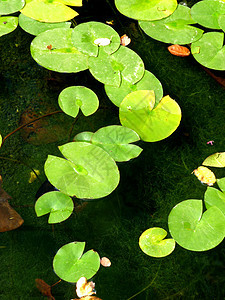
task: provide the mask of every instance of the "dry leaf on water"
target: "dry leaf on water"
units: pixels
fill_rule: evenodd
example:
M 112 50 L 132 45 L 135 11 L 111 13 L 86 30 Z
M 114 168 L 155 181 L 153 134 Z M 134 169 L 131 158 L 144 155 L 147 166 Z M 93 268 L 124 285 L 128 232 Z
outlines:
M 106 257 L 102 257 L 100 260 L 101 265 L 105 267 L 110 267 L 111 265 L 111 261 Z
M 18 213 L 12 208 L 8 202 L 9 199 L 11 199 L 10 195 L 6 192 L 4 190 L 1 186 L 2 184 L 2 178 L 0 174 L 0 232 L 3 232 L 13 230 L 19 227 L 23 224 L 24 221 Z
M 186 47 L 175 44 L 176 45 L 172 45 L 168 47 L 169 52 L 173 55 L 181 57 L 185 57 L 190 55 L 190 50 Z
M 44 280 L 37 278 L 36 280 L 35 278 L 36 286 L 38 289 L 42 294 L 43 295 L 47 297 L 48 297 L 48 299 L 54 300 L 56 299 L 52 296 L 51 291 L 51 286 L 47 284 Z

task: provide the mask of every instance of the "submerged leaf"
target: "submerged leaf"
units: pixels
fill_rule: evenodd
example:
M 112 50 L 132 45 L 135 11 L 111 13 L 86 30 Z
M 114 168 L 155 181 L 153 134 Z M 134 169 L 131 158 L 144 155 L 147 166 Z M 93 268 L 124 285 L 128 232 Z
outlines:
M 48 297 L 48 299 L 54 300 L 56 299 L 52 296 L 51 291 L 51 286 L 47 284 L 44 280 L 38 278 L 36 279 L 35 280 L 36 286 L 38 289 L 42 294 L 44 296 Z

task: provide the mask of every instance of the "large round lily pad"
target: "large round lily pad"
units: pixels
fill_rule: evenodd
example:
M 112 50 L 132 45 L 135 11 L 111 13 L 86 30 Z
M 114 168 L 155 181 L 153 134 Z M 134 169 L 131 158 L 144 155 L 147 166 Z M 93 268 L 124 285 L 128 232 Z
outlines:
M 4 1 L 0 1 L 0 15 L 5 15 L 13 13 L 18 11 L 23 8 L 23 7 L 25 4 L 25 0 L 2 0 Z
M 196 23 L 190 16 L 190 8 L 182 5 L 178 5 L 174 13 L 168 17 L 164 19 L 150 22 L 151 21 L 139 21 L 140 26 L 146 34 L 155 39 L 166 43 L 177 44 L 181 45 L 191 43 L 197 40 L 202 36 L 203 32 L 204 31 L 200 29 L 189 25 Z
M 50 215 L 49 216 L 48 223 L 57 223 L 61 222 L 65 220 L 72 214 L 74 207 L 73 201 L 72 200 L 69 196 L 62 193 L 58 191 L 54 191 L 43 194 L 41 197 L 39 197 L 35 204 L 35 211 L 38 217 L 49 213 Z
M 205 203 L 207 209 L 213 206 L 215 206 L 219 208 L 223 213 L 225 216 L 225 193 L 220 191 L 217 189 L 212 187 L 208 187 L 204 195 L 204 199 Z
M 219 187 L 222 191 L 223 192 L 225 193 L 225 177 L 219 179 L 217 179 L 217 183 Z
M 155 1 L 149 0 L 115 0 L 115 4 L 120 13 L 121 13 L 130 18 L 136 19 L 139 20 L 156 20 L 164 18 L 168 16 L 173 13 L 177 6 L 177 0 L 153 0 Z
M 144 90 L 140 90 L 131 93 L 127 95 L 120 105 L 119 114 L 120 121 L 123 126 L 130 128 L 137 132 L 140 137 L 143 141 L 149 142 L 153 142 L 161 140 L 167 137 L 173 133 L 179 125 L 181 118 L 181 111 L 179 105 L 172 99 L 168 96 L 163 97 L 159 103 L 154 109 L 155 100 L 154 91 Z
M 221 168 L 225 167 L 225 152 L 218 152 L 216 153 L 215 153 L 209 156 L 204 160 L 202 164 L 206 166 L 216 167 L 220 167 Z
M 144 75 L 141 79 L 141 80 L 134 84 L 132 84 L 122 78 L 122 81 L 120 86 L 119 87 L 115 87 L 110 85 L 105 85 L 105 90 L 109 98 L 115 105 L 119 107 L 124 98 L 130 93 L 137 90 L 154 90 L 155 96 L 155 105 L 157 105 L 162 98 L 163 96 L 163 89 L 160 81 L 150 72 L 146 70 L 145 69 Z
M 144 74 L 144 64 L 141 58 L 133 51 L 127 47 L 121 46 L 117 51 L 110 55 L 109 55 L 101 49 L 104 47 L 100 47 L 98 57 L 89 57 L 88 61 L 89 69 L 92 75 L 99 81 L 105 84 L 114 86 L 119 87 L 121 83 L 122 78 L 132 84 L 134 84 L 142 78 Z
M 60 150 L 66 159 L 61 158 L 49 155 L 45 163 L 45 172 L 47 177 L 51 184 L 64 193 L 71 196 L 75 196 L 78 198 L 83 198 L 94 199 L 104 197 L 110 194 L 117 186 L 119 182 L 119 173 L 118 168 L 115 162 L 108 153 L 99 147 L 89 143 L 83 142 L 71 142 L 59 147 Z
M 200 1 L 193 5 L 191 9 L 191 15 L 194 20 L 201 25 L 208 28 L 216 29 L 220 29 L 220 26 L 218 22 L 218 18 L 220 15 L 224 15 L 225 9 L 225 2 L 216 0 L 209 0 L 205 1 Z
M 49 23 L 41 22 L 33 19 L 26 16 L 21 13 L 19 16 L 19 24 L 22 29 L 27 32 L 31 34 L 36 36 L 41 33 L 47 30 L 50 30 L 56 28 L 70 28 L 71 24 L 71 22 L 67 22 Z
M 75 118 L 77 115 L 79 111 L 80 108 L 81 110 L 85 116 L 88 116 L 92 114 L 98 109 L 99 103 L 97 95 L 91 90 L 90 89 L 83 86 L 72 86 L 66 88 L 60 93 L 58 101 L 59 103 L 60 108 L 67 114 Z
M 191 44 L 191 51 L 194 57 L 199 63 L 208 68 L 219 70 L 225 70 L 225 46 L 223 46 L 224 37 L 224 33 L 220 32 L 206 32 L 202 37 L 202 38 L 195 42 Z
M 56 28 L 54 29 L 43 32 L 33 39 L 31 46 L 31 54 L 35 61 L 42 66 L 50 70 L 61 72 L 77 72 L 88 69 L 87 56 L 77 50 L 74 46 L 71 40 L 71 36 L 73 29 Z
M 114 52 L 119 48 L 120 44 L 120 37 L 116 31 L 111 27 L 103 23 L 99 22 L 89 22 L 85 23 L 82 23 L 75 27 L 72 36 L 72 41 L 76 48 L 80 51 L 91 56 L 97 56 L 99 48 L 100 46 L 106 53 L 110 54 Z
M 29 17 L 42 22 L 51 22 L 49 23 L 62 22 L 67 21 L 72 19 L 79 14 L 74 10 L 62 3 L 60 3 L 64 1 L 56 0 L 33 0 L 29 2 L 28 2 L 21 11 L 21 13 Z
M 101 128 L 93 134 L 91 139 L 91 143 L 100 147 L 106 151 L 114 160 L 120 162 L 129 160 L 138 156 L 143 150 L 139 147 L 129 143 L 135 142 L 140 140 L 140 139 L 137 133 L 131 129 L 121 126 L 116 125 L 112 125 Z
M 18 24 L 18 17 L 13 17 L 9 16 L 7 17 L 0 17 L 0 36 L 2 36 L 11 32 L 17 28 Z
M 173 208 L 169 215 L 168 223 L 170 232 L 175 241 L 181 246 L 186 249 L 194 251 L 205 251 L 213 248 L 217 246 L 223 239 L 225 235 L 225 217 L 219 208 L 213 206 L 208 209 L 203 213 L 203 204 L 201 200 L 190 199 L 183 201 L 177 205 Z
M 142 233 L 139 239 L 139 245 L 142 251 L 148 255 L 154 257 L 164 257 L 172 253 L 175 247 L 175 240 L 171 238 L 167 239 L 163 239 L 166 237 L 167 233 L 164 229 L 156 227 L 148 229 Z
M 94 276 L 97 272 L 100 266 L 100 259 L 99 255 L 96 251 L 92 250 L 87 251 L 83 254 L 85 246 L 85 242 L 72 242 L 61 247 L 57 252 L 54 258 L 53 263 L 53 268 L 55 272 L 59 277 L 65 281 L 74 283 L 78 281 L 81 277 L 85 277 L 89 279 Z

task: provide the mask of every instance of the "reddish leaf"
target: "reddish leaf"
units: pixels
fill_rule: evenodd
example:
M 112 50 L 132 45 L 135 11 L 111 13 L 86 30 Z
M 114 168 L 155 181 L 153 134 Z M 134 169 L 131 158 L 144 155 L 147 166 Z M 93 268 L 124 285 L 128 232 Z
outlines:
M 51 286 L 47 284 L 44 280 L 37 278 L 36 280 L 35 278 L 36 286 L 42 294 L 50 299 L 54 300 L 56 299 L 52 296 L 51 291 Z
M 175 44 L 177 45 L 172 45 L 168 47 L 169 52 L 173 55 L 183 57 L 189 56 L 190 54 L 190 50 L 186 47 L 182 46 Z

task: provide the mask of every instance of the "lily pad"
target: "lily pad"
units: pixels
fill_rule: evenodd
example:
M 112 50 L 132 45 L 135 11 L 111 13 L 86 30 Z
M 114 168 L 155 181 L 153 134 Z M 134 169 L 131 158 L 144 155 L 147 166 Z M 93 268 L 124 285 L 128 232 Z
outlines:
M 217 189 L 212 187 L 208 187 L 204 195 L 204 199 L 205 203 L 207 209 L 213 206 L 215 206 L 219 208 L 223 213 L 225 216 L 225 193 L 220 191 Z
M 67 114 L 75 118 L 77 115 L 79 111 L 80 108 L 81 110 L 85 116 L 88 116 L 92 114 L 98 109 L 99 103 L 97 95 L 91 90 L 90 89 L 83 86 L 72 86 L 66 88 L 60 93 L 58 101 L 59 103 L 60 108 Z
M 202 37 L 202 38 L 195 42 L 191 44 L 191 51 L 194 57 L 199 63 L 208 68 L 219 70 L 225 70 L 225 46 L 223 46 L 224 37 L 224 33 L 220 32 L 206 32 Z
M 217 183 L 219 187 L 222 191 L 223 192 L 225 193 L 225 177 L 219 179 L 217 179 Z
M 177 6 L 177 0 L 153 0 L 155 1 L 149 0 L 115 0 L 115 3 L 116 7 L 119 11 L 121 13 L 130 18 L 131 18 L 139 20 L 156 20 L 164 18 L 172 14 L 176 8 Z
M 141 79 L 141 80 L 134 84 L 132 84 L 122 78 L 122 81 L 120 86 L 119 87 L 115 87 L 110 85 L 105 85 L 105 90 L 109 98 L 113 103 L 114 104 L 119 107 L 124 98 L 130 93 L 137 90 L 154 90 L 155 96 L 155 107 L 163 97 L 163 89 L 161 84 L 159 80 L 150 72 L 146 70 L 145 69 L 144 75 Z
M 81 277 L 85 277 L 89 279 L 94 276 L 97 272 L 100 266 L 100 259 L 99 255 L 96 251 L 92 250 L 87 251 L 83 254 L 85 246 L 85 242 L 72 242 L 61 247 L 57 252 L 54 258 L 53 263 L 53 268 L 55 272 L 59 277 L 65 281 L 74 283 L 78 281 Z
M 142 233 L 139 239 L 139 245 L 142 251 L 146 254 L 153 257 L 164 257 L 172 253 L 175 247 L 175 240 L 170 238 L 171 239 L 163 239 L 166 237 L 167 233 L 164 229 L 156 227 L 148 229 Z
M 154 91 L 144 90 L 140 90 L 131 93 L 127 95 L 120 105 L 119 114 L 120 121 L 123 126 L 130 128 L 137 132 L 140 137 L 143 141 L 149 142 L 153 142 L 161 140 L 167 137 L 173 133 L 179 125 L 181 118 L 181 111 L 179 105 L 172 99 L 168 96 L 163 97 L 159 103 L 154 109 L 155 100 Z
M 220 167 L 221 168 L 225 167 L 225 152 L 218 152 L 216 153 L 215 153 L 209 156 L 204 160 L 202 164 L 206 166 L 216 167 Z
M 47 30 L 50 30 L 56 28 L 70 28 L 71 24 L 71 22 L 67 22 L 49 23 L 41 22 L 33 19 L 26 16 L 21 13 L 19 16 L 19 24 L 22 29 L 27 32 L 31 34 L 36 36 L 41 33 Z
M 70 196 L 75 196 L 78 198 L 94 199 L 104 197 L 110 194 L 117 186 L 119 182 L 119 173 L 118 168 L 115 162 L 108 153 L 99 147 L 89 143 L 83 142 L 71 142 L 59 147 L 60 151 L 66 159 L 61 158 L 49 155 L 45 163 L 45 172 L 50 183 L 62 192 Z
M 91 143 L 100 147 L 106 151 L 114 160 L 120 162 L 127 161 L 140 155 L 142 149 L 136 145 L 132 145 L 129 143 L 135 142 L 140 140 L 138 134 L 134 131 L 132 129 L 117 125 L 112 125 L 105 127 L 101 128 L 93 134 L 91 139 Z
M 58 223 L 63 221 L 67 219 L 72 214 L 74 207 L 73 201 L 72 200 L 69 196 L 57 191 L 54 191 L 43 194 L 41 197 L 40 196 L 37 200 L 35 204 L 35 211 L 38 217 L 50 213 L 48 221 L 48 223 Z
M 18 24 L 18 17 L 13 17 L 9 16 L 7 17 L 0 17 L 0 36 L 2 36 L 11 32 L 17 28 Z
M 21 13 L 28 17 L 32 18 L 38 21 L 45 22 L 55 23 L 56 22 L 62 22 L 70 20 L 77 16 L 78 14 L 76 11 L 63 4 L 62 1 L 58 0 L 33 0 L 27 3 L 26 3 L 25 7 L 21 10 Z
M 71 36 L 73 29 L 59 28 L 54 29 L 43 32 L 33 39 L 31 46 L 31 54 L 34 60 L 40 65 L 50 70 L 61 72 L 77 72 L 88 69 L 87 56 L 77 50 L 74 46 L 71 40 Z
M 0 1 L 0 15 L 5 15 L 9 14 L 14 13 L 22 9 L 25 4 L 25 0 L 3 0 L 5 1 Z
M 119 48 L 120 44 L 120 37 L 116 31 L 111 27 L 103 23 L 99 22 L 88 22 L 86 23 L 82 23 L 75 27 L 72 36 L 72 41 L 75 47 L 80 51 L 88 55 L 93 56 L 98 56 L 99 46 L 104 51 L 109 54 L 113 53 Z M 101 44 L 101 40 L 106 40 L 105 44 Z
M 121 46 L 117 51 L 110 55 L 103 51 L 101 46 L 100 48 L 98 57 L 89 57 L 88 61 L 90 73 L 99 81 L 105 84 L 114 86 L 119 87 L 121 83 L 122 78 L 132 84 L 134 84 L 142 78 L 144 74 L 144 64 L 141 58 L 133 51 L 127 47 Z
M 225 10 L 225 2 L 216 0 L 209 0 L 205 1 L 200 1 L 193 5 L 191 9 L 191 15 L 194 20 L 201 25 L 208 28 L 216 29 L 220 29 L 220 26 L 218 22 L 218 18 L 219 16 L 224 14 Z
M 203 213 L 203 204 L 201 200 L 192 199 L 179 202 L 172 210 L 169 215 L 168 223 L 170 232 L 175 241 L 181 246 L 186 249 L 194 251 L 205 251 L 213 248 L 217 246 L 224 239 L 225 233 L 225 217 L 219 208 L 213 206 L 208 209 Z
M 140 26 L 146 34 L 155 39 L 166 43 L 177 44 L 181 45 L 184 44 L 188 44 L 193 42 L 199 39 L 203 35 L 203 30 L 194 27 L 189 25 L 196 23 L 190 16 L 190 8 L 182 5 L 178 5 L 177 8 L 173 14 L 166 18 L 161 20 L 155 21 L 149 22 L 151 21 L 139 21 Z
M 92 132 L 82 132 L 78 134 L 74 137 L 73 141 L 80 142 L 91 142 L 91 139 L 94 133 Z

